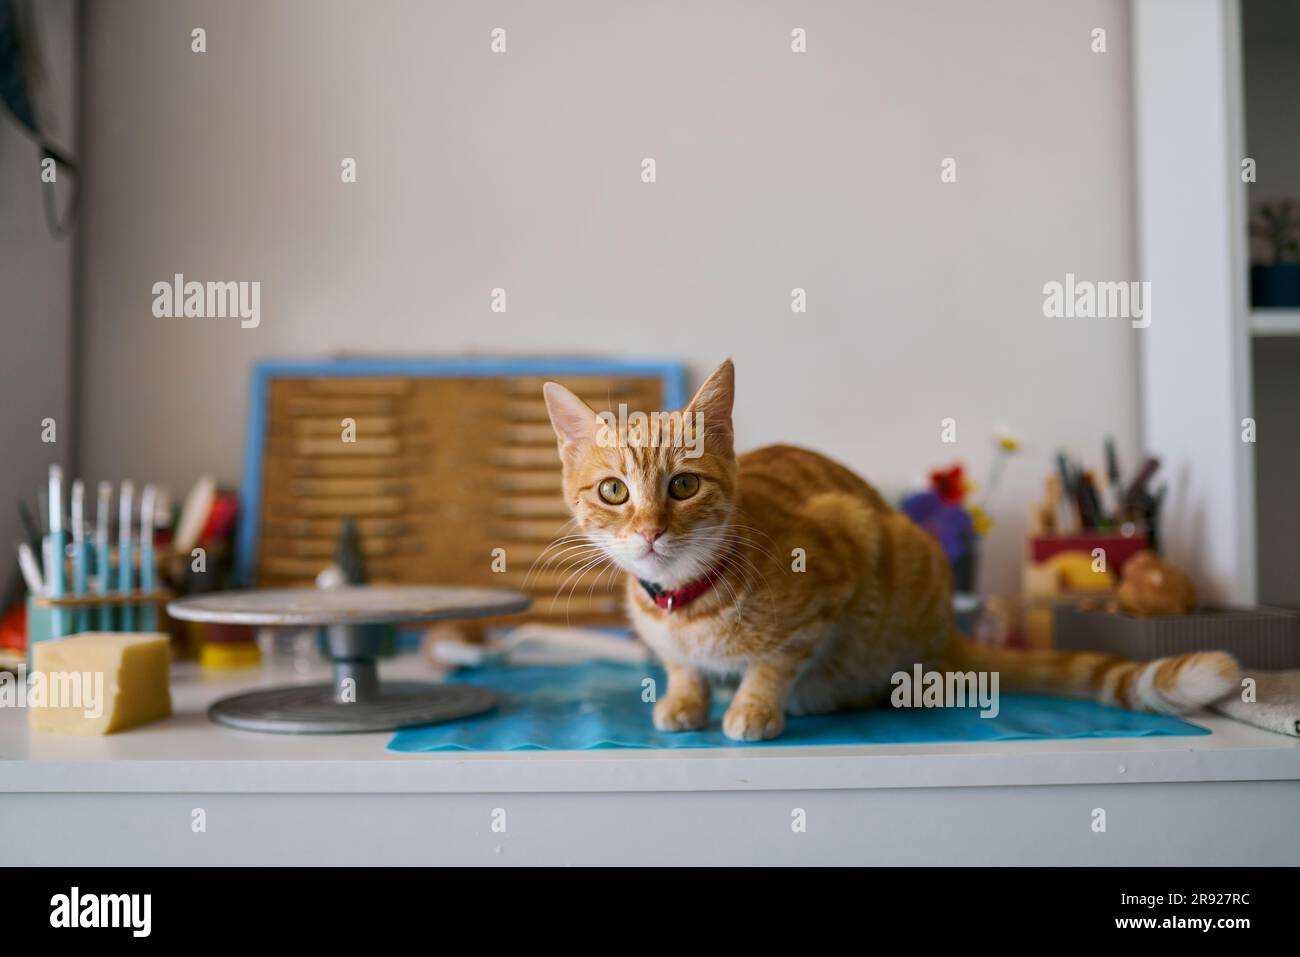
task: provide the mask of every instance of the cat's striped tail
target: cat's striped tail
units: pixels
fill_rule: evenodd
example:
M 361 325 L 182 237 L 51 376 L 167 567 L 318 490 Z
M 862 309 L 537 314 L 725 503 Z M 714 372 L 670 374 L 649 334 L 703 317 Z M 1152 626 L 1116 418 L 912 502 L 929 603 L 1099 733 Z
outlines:
M 1101 653 L 1048 650 L 1021 651 L 975 644 L 961 635 L 955 635 L 949 645 L 946 666 L 953 671 L 999 672 L 999 692 L 1053 695 L 1086 699 L 1131 710 L 1175 714 L 1195 710 L 1239 688 L 1239 663 L 1227 652 L 1199 652 L 1141 662 Z

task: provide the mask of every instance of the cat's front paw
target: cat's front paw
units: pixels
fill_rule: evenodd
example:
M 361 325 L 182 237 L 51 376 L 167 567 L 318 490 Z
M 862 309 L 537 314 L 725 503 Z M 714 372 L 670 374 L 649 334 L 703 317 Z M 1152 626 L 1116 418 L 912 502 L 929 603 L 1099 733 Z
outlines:
M 784 716 L 781 711 L 759 700 L 738 698 L 728 707 L 723 719 L 723 731 L 729 738 L 739 741 L 755 741 L 772 739 L 780 735 L 784 728 Z
M 669 695 L 655 703 L 653 711 L 654 726 L 659 730 L 671 732 L 704 729 L 708 724 L 709 701 L 690 695 Z

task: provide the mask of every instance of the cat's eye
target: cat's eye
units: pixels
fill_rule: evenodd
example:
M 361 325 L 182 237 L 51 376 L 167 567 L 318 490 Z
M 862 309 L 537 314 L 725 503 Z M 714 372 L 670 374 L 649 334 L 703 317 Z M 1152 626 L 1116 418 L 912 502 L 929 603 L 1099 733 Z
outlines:
M 673 476 L 669 483 L 669 493 L 672 498 L 679 500 L 689 499 L 698 491 L 700 483 L 697 475 L 689 473 L 683 473 Z
M 598 494 L 603 501 L 612 505 L 620 505 L 627 501 L 629 495 L 627 485 L 617 478 L 607 478 L 599 483 Z

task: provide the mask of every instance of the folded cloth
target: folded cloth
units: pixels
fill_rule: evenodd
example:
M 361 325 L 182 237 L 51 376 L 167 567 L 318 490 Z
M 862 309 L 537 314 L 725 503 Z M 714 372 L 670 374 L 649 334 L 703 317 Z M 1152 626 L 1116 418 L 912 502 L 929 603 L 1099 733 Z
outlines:
M 1243 700 L 1249 690 L 1245 687 L 1211 705 L 1212 710 L 1229 717 L 1273 732 L 1300 737 L 1300 670 L 1282 671 L 1246 671 L 1242 678 L 1252 678 L 1255 683 L 1251 700 Z

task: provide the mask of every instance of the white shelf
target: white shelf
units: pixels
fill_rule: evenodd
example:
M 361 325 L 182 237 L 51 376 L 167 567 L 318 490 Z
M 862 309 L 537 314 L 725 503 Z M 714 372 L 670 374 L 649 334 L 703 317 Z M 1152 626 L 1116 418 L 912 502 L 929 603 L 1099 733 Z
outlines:
M 1250 327 L 1253 336 L 1300 336 L 1300 309 L 1276 308 L 1256 309 L 1251 312 Z
M 276 663 L 242 674 L 202 673 L 193 662 L 172 669 L 173 717 L 106 738 L 31 734 L 23 708 L 0 707 L 0 819 L 23 822 L 6 833 L 0 860 L 13 866 L 188 866 L 641 865 L 772 864 L 1006 866 L 1067 864 L 1284 866 L 1300 861 L 1300 829 L 1283 824 L 1300 804 L 1300 739 L 1268 732 L 1218 716 L 1193 715 L 1211 735 L 813 747 L 728 747 L 715 749 L 393 753 L 384 750 L 389 734 L 260 734 L 216 726 L 204 714 L 212 699 L 252 687 L 327 676 L 320 667 L 302 676 Z M 1100 802 L 1124 829 L 1121 842 L 1102 840 L 1089 829 L 1088 811 Z M 385 677 L 433 678 L 429 665 L 410 655 L 380 664 Z M 792 809 L 805 808 L 810 823 L 806 834 L 791 834 Z M 488 821 L 509 809 L 510 834 L 491 832 Z M 192 814 L 202 807 L 211 834 L 192 833 Z M 1225 808 L 1246 807 L 1224 827 Z

